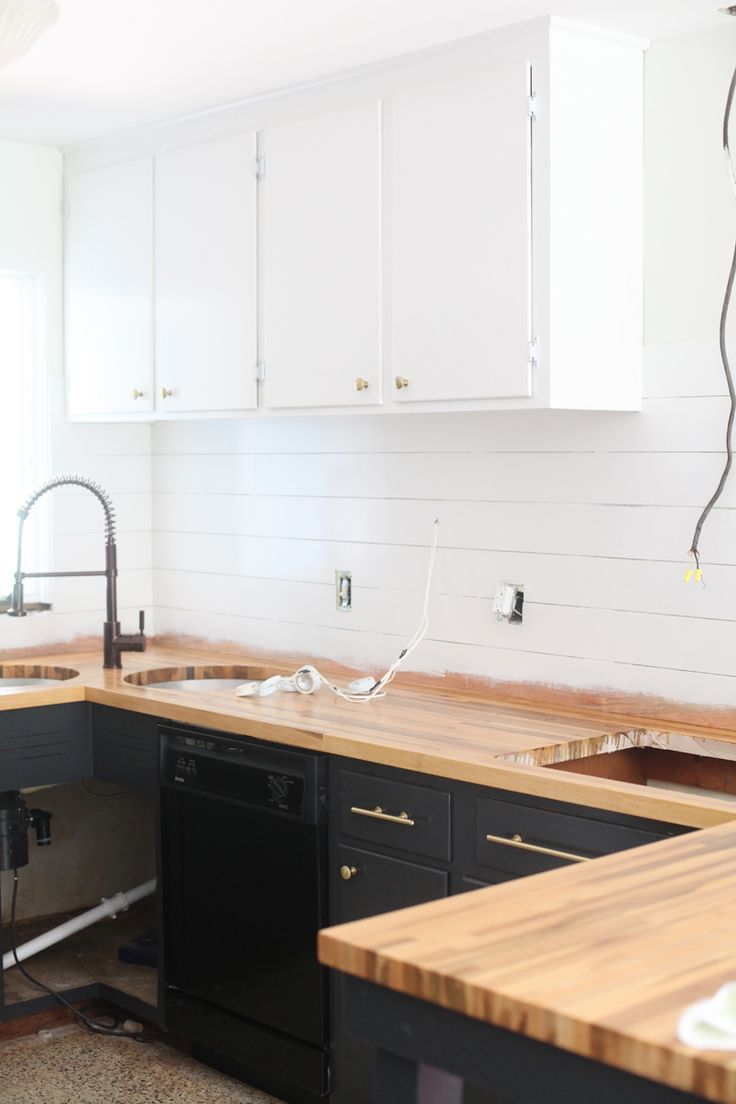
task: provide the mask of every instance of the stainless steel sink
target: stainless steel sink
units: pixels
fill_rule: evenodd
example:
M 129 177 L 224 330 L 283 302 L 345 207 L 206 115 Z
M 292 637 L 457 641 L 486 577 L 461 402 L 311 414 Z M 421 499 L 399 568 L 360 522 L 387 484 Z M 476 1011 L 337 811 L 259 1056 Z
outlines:
M 78 676 L 79 672 L 69 668 L 34 665 L 6 665 L 0 665 L 0 694 L 11 694 L 19 692 L 57 686 L 62 682 Z
M 227 691 L 234 690 L 246 680 L 242 678 L 193 678 L 189 679 L 178 679 L 163 681 L 155 683 L 156 689 L 194 691 L 198 693 L 217 691 Z
M 172 690 L 208 694 L 214 692 L 232 692 L 246 681 L 265 678 L 274 673 L 254 666 L 240 665 L 210 665 L 173 667 L 141 671 L 125 676 L 123 681 L 133 686 L 158 690 Z

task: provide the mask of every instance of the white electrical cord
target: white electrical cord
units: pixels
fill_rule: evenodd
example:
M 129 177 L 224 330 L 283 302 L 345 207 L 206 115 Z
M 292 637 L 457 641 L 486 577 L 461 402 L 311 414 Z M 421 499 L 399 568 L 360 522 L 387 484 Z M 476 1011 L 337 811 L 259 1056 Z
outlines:
M 423 604 L 422 617 L 418 627 L 408 644 L 404 647 L 395 661 L 382 677 L 364 690 L 357 688 L 361 685 L 365 685 L 370 679 L 360 679 L 350 683 L 347 689 L 343 690 L 320 676 L 329 690 L 342 700 L 358 703 L 385 696 L 384 690 L 394 678 L 404 660 L 413 652 L 426 635 L 429 627 L 429 619 L 428 610 L 438 542 L 439 519 L 434 519 Z
M 401 665 L 425 637 L 429 626 L 428 610 L 438 542 L 439 519 L 434 519 L 421 621 L 409 642 L 402 650 L 396 660 L 380 679 L 365 677 L 353 681 L 344 689 L 330 682 L 313 666 L 307 664 L 290 677 L 275 676 L 261 683 L 254 681 L 245 683 L 235 691 L 238 696 L 266 696 L 279 690 L 309 694 L 318 690 L 322 684 L 340 699 L 353 703 L 361 703 L 385 696 L 385 688 L 394 678 Z

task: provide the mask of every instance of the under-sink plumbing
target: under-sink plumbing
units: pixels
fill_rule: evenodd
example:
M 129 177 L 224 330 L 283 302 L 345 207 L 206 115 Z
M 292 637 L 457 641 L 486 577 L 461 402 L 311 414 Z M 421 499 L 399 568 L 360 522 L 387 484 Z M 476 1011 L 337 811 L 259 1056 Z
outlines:
M 117 612 L 117 553 L 115 537 L 115 511 L 109 495 L 95 482 L 83 476 L 75 475 L 62 475 L 49 480 L 36 490 L 18 510 L 19 523 L 17 553 L 17 566 L 9 616 L 22 617 L 27 615 L 24 605 L 24 580 L 28 578 L 56 578 L 106 576 L 106 619 L 103 624 L 103 668 L 120 668 L 122 651 L 145 651 L 146 639 L 144 632 L 144 610 L 139 613 L 139 632 L 130 634 L 122 634 Z M 49 491 L 62 486 L 79 486 L 89 491 L 100 501 L 105 517 L 105 569 L 101 570 L 43 572 L 22 572 L 22 552 L 24 523 L 36 502 Z

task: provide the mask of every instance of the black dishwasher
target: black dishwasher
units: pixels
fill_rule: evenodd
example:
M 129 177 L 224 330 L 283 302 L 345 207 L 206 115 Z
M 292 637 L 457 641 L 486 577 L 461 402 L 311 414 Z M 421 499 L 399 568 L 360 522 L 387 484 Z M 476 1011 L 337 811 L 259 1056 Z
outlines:
M 297 753 L 238 738 L 162 725 L 162 871 L 164 920 L 163 965 L 167 1027 L 192 1041 L 194 1056 L 297 1104 L 321 1098 L 328 1092 L 326 975 L 316 958 L 316 932 L 326 924 L 326 779 L 325 756 Z

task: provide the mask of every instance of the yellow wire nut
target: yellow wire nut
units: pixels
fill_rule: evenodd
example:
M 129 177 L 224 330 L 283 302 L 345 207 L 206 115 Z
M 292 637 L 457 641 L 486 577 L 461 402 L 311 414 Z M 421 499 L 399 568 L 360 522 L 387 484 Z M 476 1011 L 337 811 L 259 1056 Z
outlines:
M 698 583 L 702 581 L 702 575 L 703 575 L 702 571 L 699 567 L 695 573 L 695 581 Z
M 691 568 L 685 571 L 684 578 L 684 582 L 689 583 L 693 577 L 694 572 Z

